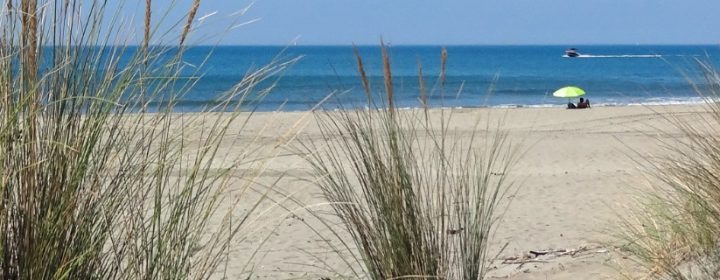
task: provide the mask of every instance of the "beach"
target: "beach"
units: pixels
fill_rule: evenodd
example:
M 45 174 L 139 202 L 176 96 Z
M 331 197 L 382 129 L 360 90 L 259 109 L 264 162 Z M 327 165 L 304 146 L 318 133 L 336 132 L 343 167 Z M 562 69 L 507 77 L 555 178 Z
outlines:
M 669 106 L 637 106 L 603 107 L 581 110 L 569 110 L 560 108 L 474 109 L 453 109 L 450 130 L 455 135 L 469 135 L 476 120 L 498 124 L 508 135 L 509 143 L 521 147 L 522 155 L 509 177 L 518 187 L 507 196 L 507 204 L 491 244 L 491 256 L 498 256 L 491 266 L 490 279 L 616 279 L 624 270 L 633 272 L 632 262 L 625 258 L 613 236 L 619 232 L 622 221 L 634 207 L 635 195 L 651 190 L 642 166 L 643 157 L 667 154 L 658 144 L 659 132 L 672 134 L 675 129 L 663 116 L 699 116 L 704 109 L 703 105 L 673 105 Z M 298 141 L 322 141 L 312 112 L 261 112 L 253 115 L 244 133 L 258 136 L 260 150 L 272 157 L 257 174 L 259 186 L 277 182 L 270 196 L 272 201 L 264 203 L 259 217 L 250 224 L 252 233 L 231 251 L 232 263 L 243 264 L 249 250 L 262 243 L 254 261 L 255 277 L 262 279 L 281 279 L 292 278 L 317 279 L 322 277 L 341 278 L 348 268 L 328 245 L 336 240 L 306 209 L 318 211 L 332 223 L 337 223 L 313 181 L 310 168 L 296 149 Z M 430 109 L 430 119 L 439 119 L 443 110 Z M 234 140 L 235 146 L 222 146 L 221 152 L 233 153 L 238 144 Z M 241 271 L 231 263 L 229 277 L 234 278 L 231 271 Z M 332 224 L 338 229 L 342 230 L 341 224 Z M 531 250 L 539 255 L 529 255 Z
M 189 1 L 9 0 L 0 10 L 7 22 L 0 33 L 0 171 L 0 279 L 358 279 L 381 280 L 420 279 L 720 279 L 720 90 L 718 30 L 709 27 L 720 4 L 652 5 L 637 3 L 621 6 L 576 3 L 447 1 L 443 3 L 411 1 Z

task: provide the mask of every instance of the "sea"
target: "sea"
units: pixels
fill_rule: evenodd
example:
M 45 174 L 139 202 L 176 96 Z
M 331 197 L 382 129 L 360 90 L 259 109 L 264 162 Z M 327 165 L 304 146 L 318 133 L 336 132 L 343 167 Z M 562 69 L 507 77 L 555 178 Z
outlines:
M 565 46 L 447 46 L 446 77 L 441 79 L 441 55 L 443 46 L 391 46 L 387 48 L 390 59 L 396 106 L 400 108 L 421 108 L 419 69 L 421 64 L 428 106 L 457 108 L 494 107 L 508 108 L 566 106 L 568 100 L 551 96 L 556 89 L 566 86 L 576 86 L 584 89 L 593 106 L 624 106 L 666 104 L 688 104 L 702 102 L 701 91 L 709 85 L 698 62 L 716 65 L 720 57 L 720 45 L 609 45 Z M 275 74 L 255 88 L 255 100 L 244 108 L 260 111 L 282 111 L 331 110 L 342 108 L 365 108 L 368 104 L 352 46 L 223 46 L 211 47 L 200 46 L 190 48 L 183 59 L 190 65 L 202 65 L 198 82 L 178 103 L 177 109 L 184 111 L 200 111 L 231 89 L 246 75 L 271 63 L 294 61 L 288 68 Z M 377 106 L 383 106 L 385 93 L 381 48 L 377 46 L 358 46 Z M 582 56 L 574 58 L 564 57 L 564 50 L 570 47 L 577 48 Z

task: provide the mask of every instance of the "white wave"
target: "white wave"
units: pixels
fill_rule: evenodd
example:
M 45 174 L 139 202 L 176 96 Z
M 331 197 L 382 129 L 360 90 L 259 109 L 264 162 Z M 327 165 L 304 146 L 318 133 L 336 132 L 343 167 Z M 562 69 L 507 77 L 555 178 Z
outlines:
M 685 105 L 694 105 L 703 104 L 707 101 L 699 97 L 681 98 L 670 98 L 658 97 L 656 98 L 651 98 L 641 101 L 628 101 L 626 102 L 609 100 L 604 102 L 603 101 L 592 103 L 592 107 L 606 107 L 649 106 Z M 540 108 L 565 108 L 567 104 L 544 103 L 546 104 L 508 104 L 486 105 L 443 106 L 430 106 L 431 109 L 450 110 L 473 109 L 489 108 L 502 109 Z M 397 108 L 398 111 L 405 111 L 420 110 L 424 108 L 420 106 L 406 106 Z M 330 111 L 337 111 L 352 110 L 354 107 L 349 107 L 345 108 L 331 108 Z M 367 111 L 376 110 L 366 106 L 355 108 Z M 293 110 L 292 112 L 305 112 L 305 110 Z M 317 111 L 324 111 L 328 109 L 318 108 Z
M 625 105 L 628 106 L 646 106 L 665 105 L 691 105 L 702 104 L 706 102 L 704 101 L 657 101 L 655 102 L 646 102 L 630 103 Z
M 693 105 L 702 104 L 706 102 L 705 100 L 699 97 L 681 98 L 670 98 L 659 97 L 655 98 L 651 98 L 641 101 L 631 101 L 627 102 L 617 101 L 603 101 L 592 103 L 592 107 L 613 107 L 636 106 L 652 106 L 675 105 Z M 492 108 L 501 108 L 505 109 L 520 108 L 563 108 L 567 106 L 567 104 L 500 104 L 498 105 L 489 106 Z
M 567 105 L 547 104 L 501 104 L 497 105 L 489 106 L 492 108 L 503 108 L 507 109 L 518 108 L 549 108 L 562 106 L 566 106 Z

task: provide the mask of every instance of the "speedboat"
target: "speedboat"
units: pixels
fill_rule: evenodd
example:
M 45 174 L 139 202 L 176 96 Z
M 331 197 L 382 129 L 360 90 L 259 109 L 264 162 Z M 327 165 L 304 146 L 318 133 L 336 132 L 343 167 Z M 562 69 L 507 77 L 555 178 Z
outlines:
M 565 56 L 568 57 L 578 57 L 580 55 L 577 49 L 575 48 L 570 48 L 565 50 Z

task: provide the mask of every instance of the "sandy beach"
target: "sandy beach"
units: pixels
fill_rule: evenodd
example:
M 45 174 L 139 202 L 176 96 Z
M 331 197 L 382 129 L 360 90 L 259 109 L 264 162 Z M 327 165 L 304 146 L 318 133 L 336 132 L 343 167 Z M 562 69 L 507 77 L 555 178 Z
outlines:
M 473 122 L 479 118 L 495 120 L 504 118 L 502 128 L 509 132 L 510 143 L 521 145 L 525 152 L 510 177 L 519 184 L 492 241 L 492 256 L 504 247 L 493 264 L 489 279 L 614 279 L 619 277 L 619 267 L 626 266 L 632 271 L 632 265 L 611 242 L 626 211 L 633 208 L 633 194 L 647 190 L 647 180 L 637 162 L 637 153 L 658 155 L 663 153 L 656 140 L 658 129 L 672 133 L 673 127 L 658 114 L 672 113 L 677 115 L 704 110 L 701 105 L 677 105 L 673 106 L 649 106 L 601 107 L 584 110 L 569 110 L 558 108 L 480 109 L 455 109 L 450 130 L 469 134 Z M 335 279 L 342 277 L 347 268 L 328 244 L 333 238 L 303 207 L 318 211 L 334 222 L 317 188 L 313 185 L 308 164 L 290 148 L 294 137 L 311 141 L 321 138 L 315 121 L 309 113 L 295 112 L 255 113 L 246 129 L 246 135 L 258 135 L 260 151 L 276 155 L 259 174 L 259 182 L 269 184 L 278 180 L 271 202 L 264 203 L 260 218 L 250 224 L 252 233 L 232 250 L 233 262 L 229 266 L 229 278 L 237 277 L 248 251 L 264 241 L 254 261 L 255 277 L 262 279 L 318 279 L 324 277 Z M 531 250 L 543 254 L 529 262 L 520 262 Z M 440 110 L 431 110 L 430 118 L 439 118 Z M 222 146 L 224 152 L 232 153 L 236 146 Z M 315 227 L 323 236 L 319 235 L 308 227 Z
M 442 280 L 711 279 L 720 279 L 720 50 L 716 16 L 720 0 L 654 4 L 637 1 L 617 6 L 598 1 L 299 1 L 173 0 L 168 1 L 8 0 L 0 8 L 5 23 L 0 28 L 0 279 L 177 279 Z

